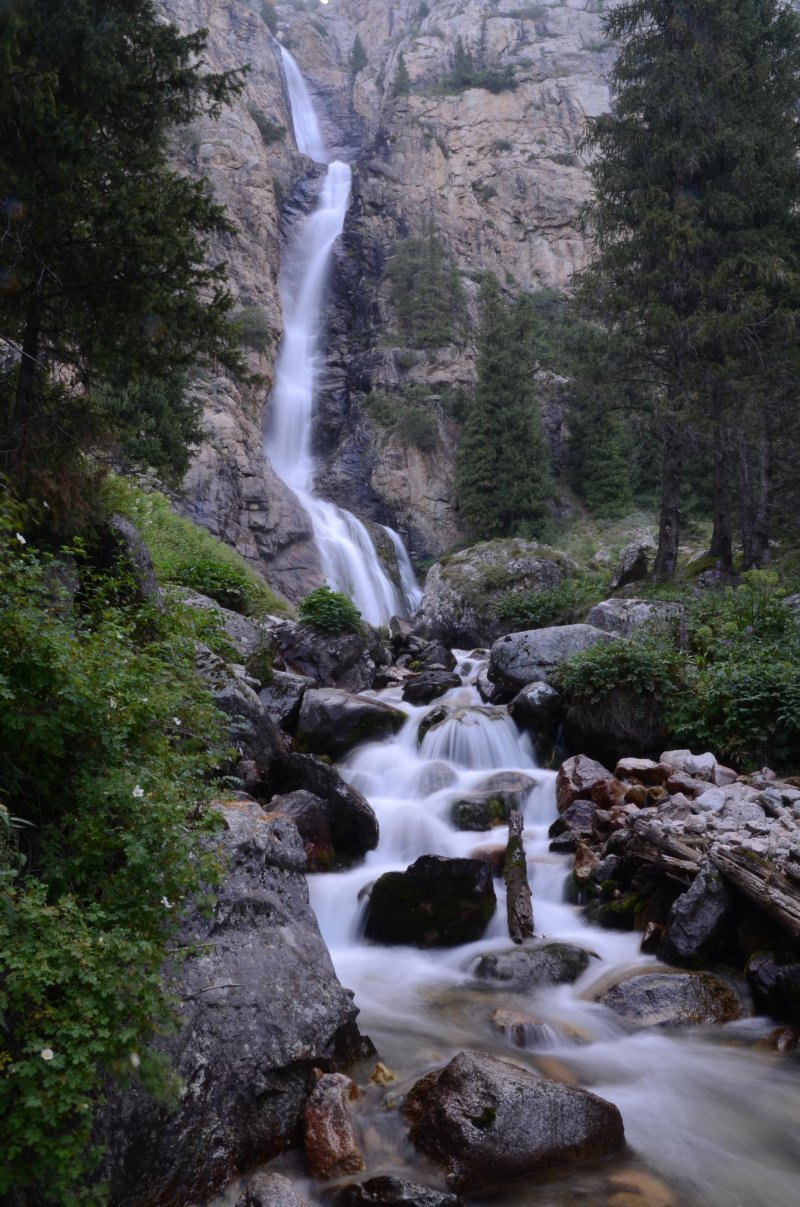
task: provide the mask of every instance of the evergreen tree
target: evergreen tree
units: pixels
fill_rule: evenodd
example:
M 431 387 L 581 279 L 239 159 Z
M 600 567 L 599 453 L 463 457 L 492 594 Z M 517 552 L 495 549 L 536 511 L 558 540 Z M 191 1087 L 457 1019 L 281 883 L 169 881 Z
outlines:
M 363 68 L 367 66 L 368 61 L 365 49 L 359 35 L 356 34 L 352 47 L 350 57 L 350 68 L 351 74 L 354 78 Z
M 684 457 L 690 445 L 701 436 L 715 449 L 715 549 L 729 562 L 732 509 L 727 448 L 736 444 L 733 434 L 767 403 L 759 366 L 771 359 L 774 380 L 787 382 L 795 352 L 788 337 L 798 316 L 798 200 L 800 196 L 797 111 L 800 98 L 800 23 L 791 6 L 781 0 L 628 0 L 606 17 L 606 33 L 624 43 L 611 77 L 615 95 L 613 112 L 591 120 L 587 142 L 594 153 L 590 169 L 596 193 L 585 214 L 599 255 L 584 277 L 583 301 L 613 323 L 637 373 L 660 392 L 658 420 L 664 451 L 660 535 L 656 571 L 661 578 L 673 574 L 677 556 Z M 758 560 L 766 551 L 763 540 L 750 554 Z
M 495 277 L 487 277 L 482 289 L 482 319 L 479 339 L 478 382 L 468 409 L 457 461 L 457 492 L 461 516 L 471 536 L 480 540 L 506 536 L 540 536 L 547 520 L 547 501 L 551 493 L 546 443 L 534 394 L 533 365 L 530 350 L 531 305 L 524 295 L 511 307 L 504 300 Z
M 411 92 L 411 81 L 402 51 L 398 59 L 398 64 L 393 86 L 393 94 L 395 97 L 407 95 Z
M 202 73 L 203 31 L 186 36 L 162 21 L 152 0 L 31 0 L 0 8 L 0 171 L 3 225 L 0 244 L 0 335 L 16 352 L 17 362 L 0 377 L 0 463 L 20 485 L 58 474 L 71 450 L 114 429 L 114 416 L 92 392 L 102 380 L 136 377 L 171 380 L 200 357 L 238 365 L 235 341 L 225 318 L 232 302 L 224 286 L 225 266 L 207 266 L 207 237 L 230 230 L 222 209 L 212 201 L 206 187 L 168 168 L 167 132 L 203 112 L 214 114 L 239 86 L 236 76 Z M 195 407 L 186 404 L 186 432 L 195 431 Z
M 457 271 L 442 242 L 435 233 L 432 226 L 428 226 L 422 236 L 403 240 L 396 245 L 387 271 L 392 287 L 392 302 L 397 313 L 401 333 L 411 346 L 421 348 L 439 347 L 451 342 L 463 311 L 463 293 Z

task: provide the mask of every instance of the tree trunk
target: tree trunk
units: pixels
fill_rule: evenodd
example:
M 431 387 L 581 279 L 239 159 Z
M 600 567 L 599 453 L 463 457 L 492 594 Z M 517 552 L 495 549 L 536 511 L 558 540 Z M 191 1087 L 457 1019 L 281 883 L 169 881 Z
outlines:
M 663 435 L 663 463 L 658 547 L 652 574 L 653 580 L 659 582 L 671 580 L 674 576 L 677 566 L 681 516 L 680 503 L 685 438 L 676 424 L 665 424 Z
M 764 406 L 759 409 L 757 436 L 750 438 L 746 427 L 743 431 L 739 452 L 739 475 L 743 554 L 743 567 L 747 569 L 768 564 L 770 559 L 769 539 L 770 535 L 770 514 L 772 481 L 771 434 Z
M 758 461 L 759 490 L 755 518 L 753 550 L 754 565 L 766 566 L 771 560 L 770 545 L 770 521 L 772 482 L 772 461 L 771 436 L 767 415 L 762 407 L 760 418 Z
M 504 860 L 504 877 L 507 893 L 507 911 L 509 935 L 513 942 L 520 943 L 534 935 L 534 924 L 530 886 L 528 881 L 527 862 L 522 841 L 523 821 L 522 812 L 512 809 L 509 820 L 509 838 Z
M 729 483 L 728 450 L 725 427 L 718 416 L 714 421 L 713 436 L 713 525 L 709 555 L 715 559 L 723 569 L 733 569 L 733 550 L 731 505 Z

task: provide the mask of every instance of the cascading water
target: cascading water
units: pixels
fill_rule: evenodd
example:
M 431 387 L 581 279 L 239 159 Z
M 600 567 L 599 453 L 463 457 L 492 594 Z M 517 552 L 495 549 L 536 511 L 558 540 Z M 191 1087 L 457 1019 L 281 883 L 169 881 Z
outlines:
M 537 768 L 530 743 L 502 708 L 485 708 L 474 685 L 480 665 L 462 657 L 458 668 L 465 683 L 427 707 L 410 707 L 395 687 L 373 695 L 408 712 L 408 720 L 395 738 L 358 747 L 340 770 L 369 799 L 380 821 L 380 844 L 359 867 L 343 872 L 309 876 L 311 899 L 341 982 L 355 991 L 362 1026 L 397 1079 L 388 1086 L 364 1085 L 368 1072 L 357 1077 L 365 1092 L 352 1109 L 370 1174 L 390 1172 L 417 1182 L 430 1180 L 431 1170 L 407 1143 L 403 1118 L 392 1105 L 417 1079 L 464 1048 L 484 1050 L 552 1076 L 573 1080 L 618 1105 L 623 1115 L 629 1151 L 598 1166 L 568 1171 L 532 1186 L 521 1183 L 494 1197 L 469 1196 L 470 1205 L 621 1207 L 794 1207 L 798 1197 L 800 1110 L 796 1071 L 783 1059 L 755 1043 L 770 1030 L 769 1020 L 751 1019 L 721 1027 L 677 1031 L 637 1030 L 591 997 L 595 988 L 610 977 L 656 965 L 639 951 L 639 936 L 592 927 L 563 897 L 570 859 L 550 853 L 547 827 L 556 815 L 553 773 Z M 521 991 L 476 981 L 472 972 L 480 954 L 509 948 L 502 883 L 497 882 L 498 909 L 483 940 L 446 951 L 383 946 L 363 940 L 364 891 L 382 872 L 403 869 L 422 854 L 465 856 L 506 836 L 454 830 L 449 818 L 450 805 L 500 770 L 522 773 L 534 781 L 525 805 L 525 835 L 537 936 L 578 945 L 596 956 L 576 983 Z M 513 1037 L 494 1028 L 489 1018 L 498 1006 L 526 1019 Z M 316 1204 L 326 1202 L 325 1188 L 311 1185 L 290 1157 L 282 1165 Z M 448 717 L 417 740 L 421 718 L 444 703 Z
M 327 583 L 352 597 L 369 624 L 383 624 L 394 614 L 406 615 L 417 603 L 420 595 L 409 559 L 399 535 L 387 529 L 397 559 L 401 585 L 396 587 L 383 568 L 366 526 L 352 514 L 313 494 L 315 465 L 310 446 L 315 388 L 320 362 L 325 288 L 335 242 L 342 232 L 350 198 L 351 170 L 345 162 L 330 161 L 308 89 L 294 58 L 281 47 L 297 147 L 316 162 L 328 164 L 318 206 L 303 223 L 287 249 L 278 283 L 284 310 L 284 334 L 276 366 L 276 379 L 265 437 L 265 452 L 279 475 L 295 493 L 310 518 Z

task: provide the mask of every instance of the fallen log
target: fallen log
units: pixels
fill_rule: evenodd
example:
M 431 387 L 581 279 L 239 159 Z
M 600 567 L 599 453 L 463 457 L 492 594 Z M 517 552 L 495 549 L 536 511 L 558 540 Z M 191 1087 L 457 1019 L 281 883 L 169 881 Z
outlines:
M 507 911 L 509 935 L 513 942 L 520 943 L 534 936 L 534 924 L 531 892 L 528 879 L 527 862 L 522 840 L 523 824 L 522 813 L 518 810 L 512 810 L 509 819 L 509 836 L 503 865 L 507 899 Z
M 636 821 L 633 827 L 633 837 L 627 847 L 626 853 L 643 861 L 661 865 L 677 870 L 688 872 L 694 875 L 702 858 L 701 853 L 676 839 L 673 835 L 650 823 Z
M 796 940 L 800 940 L 800 888 L 773 865 L 746 848 L 721 850 L 712 846 L 709 857 L 714 866 L 737 888 L 746 895 L 760 908 L 781 924 Z

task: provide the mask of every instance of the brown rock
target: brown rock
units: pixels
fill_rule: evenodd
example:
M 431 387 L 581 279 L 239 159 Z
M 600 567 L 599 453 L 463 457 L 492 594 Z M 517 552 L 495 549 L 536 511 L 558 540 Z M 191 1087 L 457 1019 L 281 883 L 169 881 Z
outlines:
M 614 776 L 596 782 L 591 788 L 591 798 L 600 808 L 610 809 L 624 800 L 627 786 Z
M 359 1096 L 357 1088 L 350 1079 L 341 1074 L 325 1074 L 320 1077 L 306 1104 L 304 1116 L 304 1141 L 309 1170 L 314 1178 L 324 1180 L 363 1172 L 366 1166 L 355 1135 L 348 1111 L 347 1102 Z
M 565 761 L 559 770 L 556 783 L 556 794 L 558 810 L 563 813 L 568 806 L 578 799 L 590 796 L 593 786 L 600 781 L 610 779 L 609 771 L 598 762 L 583 755 L 577 755 Z
M 708 783 L 681 771 L 673 771 L 666 782 L 667 790 L 671 793 L 682 792 L 692 800 L 707 790 Z
M 649 786 L 663 784 L 667 781 L 672 770 L 669 766 L 646 758 L 623 758 L 618 762 L 614 773 L 617 777 Z
M 599 856 L 584 842 L 579 843 L 575 854 L 574 873 L 576 879 L 582 883 L 588 881 L 599 864 Z

